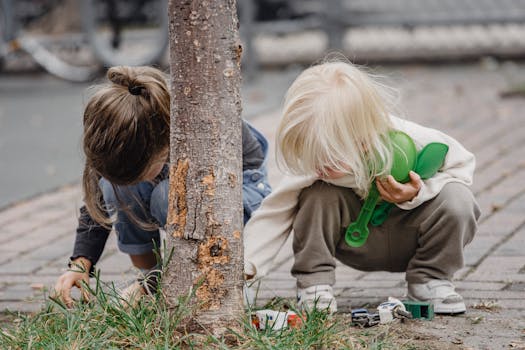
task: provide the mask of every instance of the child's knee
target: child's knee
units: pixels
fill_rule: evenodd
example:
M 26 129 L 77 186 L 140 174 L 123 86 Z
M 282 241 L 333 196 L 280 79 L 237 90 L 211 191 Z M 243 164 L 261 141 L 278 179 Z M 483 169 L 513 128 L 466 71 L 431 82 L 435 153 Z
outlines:
M 448 183 L 442 190 L 439 196 L 441 201 L 439 208 L 448 219 L 458 223 L 476 222 L 480 215 L 480 209 L 470 189 L 465 185 L 458 183 Z

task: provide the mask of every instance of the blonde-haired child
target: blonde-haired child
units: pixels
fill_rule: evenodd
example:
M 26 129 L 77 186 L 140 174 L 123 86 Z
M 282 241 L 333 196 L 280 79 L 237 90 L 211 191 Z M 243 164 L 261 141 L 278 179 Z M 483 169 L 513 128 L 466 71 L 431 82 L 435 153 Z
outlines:
M 278 128 L 276 141 L 278 163 L 288 174 L 274 192 L 264 200 L 261 206 L 245 227 L 245 272 L 247 276 L 262 277 L 273 268 L 275 257 L 292 231 L 295 262 L 291 272 L 297 280 L 298 304 L 306 308 L 316 307 L 336 311 L 337 307 L 332 288 L 335 281 L 335 260 L 357 269 L 367 271 L 382 270 L 396 272 L 406 271 L 409 299 L 433 302 L 436 313 L 459 313 L 465 311 L 465 303 L 450 281 L 454 273 L 464 265 L 463 247 L 474 238 L 480 211 L 470 190 L 475 164 L 474 156 L 455 140 L 446 134 L 394 116 L 391 89 L 381 84 L 373 77 L 351 63 L 339 62 L 328 62 L 306 69 L 293 83 L 286 94 L 282 119 Z M 393 130 L 403 131 L 413 139 L 418 150 L 433 141 L 447 144 L 449 148 L 443 167 L 434 176 L 424 181 L 414 172 L 410 172 L 410 181 L 404 184 L 399 183 L 388 173 L 392 163 L 392 146 L 388 133 Z M 380 227 L 369 226 L 370 232 L 367 242 L 361 247 L 350 247 L 345 241 L 345 230 L 357 217 L 374 180 L 383 200 L 397 204 Z

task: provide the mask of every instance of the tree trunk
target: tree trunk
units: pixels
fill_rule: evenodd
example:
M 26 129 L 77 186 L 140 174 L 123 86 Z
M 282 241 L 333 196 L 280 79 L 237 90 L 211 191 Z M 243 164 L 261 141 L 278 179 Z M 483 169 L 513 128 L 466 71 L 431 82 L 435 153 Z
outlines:
M 164 288 L 169 302 L 173 305 L 178 305 L 178 298 L 187 295 L 192 289 L 195 293 L 189 304 L 195 308 L 193 325 L 201 325 L 216 335 L 222 335 L 227 328 L 238 328 L 237 322 L 242 311 L 243 258 L 242 231 L 242 159 L 240 83 L 240 71 L 241 47 L 238 35 L 238 22 L 234 0 L 169 0 L 170 63 L 171 73 L 171 125 L 170 148 L 171 153 L 170 188 L 167 229 L 168 235 L 167 244 L 169 249 L 173 248 L 173 255 L 163 280 Z

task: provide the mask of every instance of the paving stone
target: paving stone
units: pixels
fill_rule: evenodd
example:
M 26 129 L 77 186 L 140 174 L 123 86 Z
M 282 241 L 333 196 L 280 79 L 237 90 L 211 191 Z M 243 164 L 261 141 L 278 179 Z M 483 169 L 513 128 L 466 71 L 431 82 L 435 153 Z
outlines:
M 482 258 L 491 251 L 494 246 L 500 242 L 504 238 L 494 235 L 486 235 L 484 236 L 478 235 L 474 237 L 473 241 L 466 246 L 464 251 L 465 263 L 466 266 L 474 266 L 478 265 Z
M 63 266 L 45 266 L 35 271 L 34 274 L 38 276 L 41 275 L 49 275 L 56 276 L 57 279 L 61 274 L 65 273 L 68 269 L 66 265 L 66 261 L 65 259 L 62 265 Z
M 30 220 L 40 222 L 43 224 L 70 217 L 75 215 L 75 210 L 66 210 L 63 208 L 49 207 L 44 209 L 40 209 L 36 212 L 32 212 L 27 219 Z
M 500 308 L 501 307 L 503 313 L 506 309 L 521 310 L 525 310 L 525 303 L 522 297 L 521 299 L 520 299 L 501 299 L 497 300 L 497 304 Z
M 0 275 L 0 279 L 5 283 L 10 284 L 14 284 L 25 283 L 29 284 L 36 283 L 40 283 L 46 285 L 54 284 L 58 276 L 54 275 L 39 276 L 35 275 L 23 274 L 18 274 L 16 275 Z
M 4 228 L 0 228 L 0 243 L 4 246 L 8 244 L 11 241 L 15 239 L 20 237 L 20 232 L 13 230 L 13 227 L 9 228 L 10 227 L 2 227 Z
M 525 217 L 519 213 L 511 211 L 511 204 L 505 210 L 496 212 L 481 223 L 485 231 L 491 231 L 494 233 L 502 233 L 504 236 L 513 232 L 525 222 Z
M 342 297 L 348 298 L 363 297 L 363 298 L 368 297 L 384 297 L 386 301 L 387 296 L 396 296 L 400 297 L 406 294 L 406 287 L 377 288 L 372 288 L 368 287 L 366 288 L 348 288 L 343 290 L 339 295 Z
M 464 290 L 489 291 L 499 291 L 504 289 L 507 285 L 506 283 L 488 282 L 461 281 L 455 281 L 454 284 L 456 286 L 456 290 L 460 291 Z
M 23 220 L 18 221 L 9 223 L 5 227 L 6 231 L 11 233 L 10 235 L 6 235 L 5 239 L 3 239 L 0 243 L 4 243 L 14 237 L 18 237 L 19 238 L 34 231 L 42 223 L 33 221 Z M 2 239 L 1 234 L 0 239 Z
M 514 280 L 514 276 L 519 276 L 519 271 L 524 267 L 525 263 L 524 257 L 504 256 L 488 256 L 477 268 L 474 272 L 469 275 L 465 280 L 478 281 L 500 281 L 502 282 Z M 525 274 L 521 274 L 524 280 L 525 280 Z
M 519 282 L 515 283 L 512 283 L 507 286 L 506 290 L 514 291 L 518 291 L 525 292 L 525 282 Z
M 49 226 L 44 229 L 34 230 L 30 233 L 15 239 L 8 243 L 9 248 L 20 253 L 21 254 L 35 250 L 40 247 L 45 246 L 53 241 L 49 236 L 53 235 L 55 239 L 61 235 L 63 236 L 67 233 L 56 230 L 60 227 L 53 227 Z
M 41 260 L 34 258 L 28 258 L 24 259 L 15 259 L 11 261 L 0 266 L 0 275 L 5 274 L 9 275 L 18 274 L 31 274 L 44 266 L 49 262 L 46 260 Z
M 17 301 L 0 301 L 0 309 L 4 312 L 8 311 L 13 312 L 29 313 L 33 313 L 38 311 L 42 309 L 44 302 L 40 301 L 23 301 L 25 302 Z
M 1 250 L 3 251 L 0 251 L 0 265 L 5 263 L 13 259 L 19 255 L 19 252 L 13 250 L 5 251 Z
M 506 117 L 497 118 L 492 114 L 484 118 L 481 118 L 482 125 L 477 125 L 475 134 L 470 130 L 465 130 L 460 136 L 462 143 L 469 149 L 480 156 L 477 158 L 493 159 L 486 156 L 484 151 L 492 145 L 494 144 L 493 140 L 498 139 L 498 141 L 502 140 L 505 136 L 505 143 L 508 148 L 508 135 L 516 130 L 513 140 L 517 137 L 521 136 L 519 133 L 523 127 L 523 123 L 517 118 L 504 118 Z
M 479 174 L 492 174 L 492 176 L 496 176 L 512 169 L 520 163 L 515 160 L 521 158 L 517 151 L 522 148 L 525 141 L 524 132 L 525 134 L 525 129 L 524 125 L 521 125 L 517 128 L 515 128 L 505 133 L 505 137 L 496 144 L 492 143 L 486 143 L 492 145 L 484 150 L 480 155 L 477 167 Z
M 34 290 L 30 284 L 13 284 L 15 285 L 10 285 L 3 289 L 0 293 L 0 300 L 5 301 L 22 301 L 35 300 L 39 299 L 40 300 L 44 300 L 44 292 L 41 290 Z
M 31 201 L 31 205 L 32 205 L 34 209 L 39 209 L 47 207 L 58 207 L 67 208 L 76 207 L 75 203 L 81 202 L 81 191 L 79 186 L 68 186 L 67 188 L 63 188 L 53 192 L 46 193 L 37 197 Z
M 524 253 L 525 245 L 525 228 L 521 228 L 518 232 L 511 237 L 494 251 L 493 251 L 491 255 L 496 256 L 504 256 L 523 257 Z
M 69 258 L 71 255 L 71 249 L 70 249 L 63 255 L 58 257 L 53 260 L 50 261 L 47 266 L 54 267 L 66 267 L 68 260 L 69 262 Z
M 464 290 L 460 293 L 465 297 L 471 299 L 495 299 L 499 300 L 508 299 L 518 299 L 523 300 L 524 295 L 522 291 L 497 290 L 485 291 L 487 290 Z
M 9 224 L 16 223 L 24 218 L 28 214 L 33 210 L 33 206 L 31 205 L 31 201 L 19 203 L 8 208 L 4 210 L 0 211 L 0 227 L 4 227 Z
M 33 257 L 44 260 L 48 260 L 50 261 L 66 255 L 71 254 L 75 239 L 73 235 L 68 234 L 60 239 L 55 240 L 50 244 L 41 247 L 31 251 L 30 254 Z M 65 261 L 63 259 L 63 264 Z

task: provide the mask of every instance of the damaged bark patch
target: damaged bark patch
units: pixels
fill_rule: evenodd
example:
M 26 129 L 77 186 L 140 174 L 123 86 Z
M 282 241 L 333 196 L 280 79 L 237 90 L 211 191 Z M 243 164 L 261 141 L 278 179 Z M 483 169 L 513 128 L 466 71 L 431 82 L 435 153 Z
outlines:
M 228 182 L 231 188 L 234 188 L 237 184 L 237 177 L 236 175 L 232 173 L 228 173 Z
M 228 293 L 224 285 L 224 275 L 214 266 L 227 264 L 230 260 L 228 242 L 224 237 L 218 236 L 213 236 L 199 244 L 198 253 L 198 268 L 201 273 L 200 279 L 195 283 L 200 285 L 196 291 L 196 295 L 202 305 L 203 309 L 215 310 L 220 308 L 223 297 Z
M 168 199 L 168 212 L 167 223 L 174 226 L 173 237 L 183 237 L 186 225 L 186 219 L 188 208 L 187 209 L 186 192 L 186 179 L 189 166 L 189 159 L 179 159 L 176 166 L 172 165 L 170 169 L 170 189 Z
M 212 265 L 217 264 L 223 265 L 229 262 L 229 250 L 228 241 L 224 237 L 218 236 L 212 236 L 207 240 L 199 244 L 198 253 L 198 259 L 199 265 L 203 267 Z
M 239 43 L 237 43 L 235 50 L 235 60 L 238 66 L 240 67 L 241 63 L 243 48 L 241 44 Z
M 208 175 L 204 176 L 202 180 L 202 184 L 206 186 L 206 192 L 205 190 L 206 195 L 210 196 L 214 196 L 215 194 L 215 177 L 212 170 L 212 172 Z
M 207 267 L 201 271 L 203 274 L 197 283 L 201 283 L 196 291 L 196 295 L 201 305 L 201 309 L 214 310 L 218 310 L 221 306 L 221 301 L 227 293 L 227 290 L 223 287 L 224 283 L 224 275 L 218 270 L 211 267 Z
M 236 239 L 240 239 L 241 237 L 241 232 L 237 230 L 233 232 L 233 237 Z

